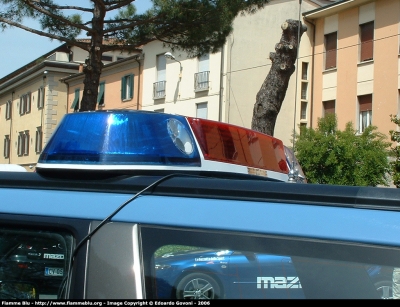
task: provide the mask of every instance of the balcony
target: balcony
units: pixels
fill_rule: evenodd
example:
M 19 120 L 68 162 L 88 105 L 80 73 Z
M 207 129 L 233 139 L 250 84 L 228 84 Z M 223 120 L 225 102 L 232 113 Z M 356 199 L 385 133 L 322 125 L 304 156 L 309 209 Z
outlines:
M 165 98 L 166 94 L 166 81 L 161 81 L 153 83 L 153 99 L 160 99 Z
M 194 76 L 194 91 L 196 92 L 209 90 L 209 77 L 210 71 L 205 71 L 197 73 Z

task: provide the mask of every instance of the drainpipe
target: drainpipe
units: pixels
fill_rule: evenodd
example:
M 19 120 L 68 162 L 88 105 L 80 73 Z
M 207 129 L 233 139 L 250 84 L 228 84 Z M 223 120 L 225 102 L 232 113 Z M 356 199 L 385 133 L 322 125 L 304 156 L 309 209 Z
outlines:
M 13 90 L 11 94 L 11 108 L 10 113 L 11 111 L 10 126 L 10 130 L 9 134 L 10 140 L 9 151 L 9 155 L 8 160 L 9 164 L 11 164 L 12 146 L 13 139 L 12 136 L 12 132 L 13 118 L 13 114 L 12 110 L 14 105 L 14 99 L 15 91 Z
M 45 71 L 43 77 L 43 84 L 42 82 L 43 89 L 42 93 L 43 97 L 43 104 L 41 112 L 41 117 L 40 124 L 42 137 L 41 144 L 42 142 L 41 147 L 43 151 L 44 143 L 44 134 L 45 136 L 44 129 L 44 110 L 46 106 L 46 94 L 47 92 L 46 87 L 47 75 L 47 71 Z M 68 100 L 68 89 L 67 91 L 67 102 Z M 39 103 L 38 101 L 37 103 Z
M 313 126 L 313 117 L 314 91 L 314 74 L 315 68 L 314 70 L 315 56 L 315 42 L 316 32 L 315 28 L 316 28 L 315 24 L 313 21 L 308 19 L 304 16 L 303 15 L 304 20 L 310 24 L 312 25 L 313 30 L 312 49 L 312 55 L 311 68 L 312 66 L 311 75 L 311 90 L 310 109 L 310 128 L 314 127 Z
M 137 110 L 139 110 L 140 94 L 140 90 L 141 84 L 140 86 L 141 80 L 141 67 L 140 58 L 139 56 L 139 61 L 137 57 L 136 56 L 135 60 L 138 64 L 139 70 L 138 83 L 137 100 Z
M 220 76 L 220 83 L 219 102 L 219 108 L 218 121 L 222 122 L 222 115 L 223 101 L 224 85 L 223 87 L 224 75 L 224 60 L 225 48 L 225 44 L 224 44 L 221 51 L 221 57 Z

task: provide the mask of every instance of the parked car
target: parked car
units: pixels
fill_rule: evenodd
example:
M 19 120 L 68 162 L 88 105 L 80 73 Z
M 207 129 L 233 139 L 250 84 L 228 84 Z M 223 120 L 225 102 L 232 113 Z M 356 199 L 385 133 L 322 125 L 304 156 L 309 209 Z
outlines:
M 27 171 L 23 166 L 16 164 L 0 164 L 0 171 L 4 171 L 21 172 L 27 172 Z
M 158 288 L 158 298 L 163 299 L 171 298 L 180 299 L 214 299 L 219 298 L 236 299 L 240 298 L 275 299 L 289 298 L 298 299 L 305 298 L 299 277 L 291 258 L 287 256 L 238 251 L 201 249 L 186 250 L 165 253 L 155 259 L 155 265 Z M 391 298 L 391 283 L 392 269 L 384 272 L 382 267 L 376 266 L 366 266 L 365 269 L 375 286 L 377 291 L 382 298 Z M 175 249 L 183 249 L 176 245 Z

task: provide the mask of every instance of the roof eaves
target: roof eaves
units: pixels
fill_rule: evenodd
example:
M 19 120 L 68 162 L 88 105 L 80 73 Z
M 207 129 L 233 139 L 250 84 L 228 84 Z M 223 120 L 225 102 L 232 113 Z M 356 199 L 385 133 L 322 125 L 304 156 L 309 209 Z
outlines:
M 63 50 L 68 47 L 66 43 L 65 43 L 63 44 L 62 44 L 58 47 L 46 53 L 32 61 L 21 67 L 9 74 L 0 79 L 0 85 L 1 85 L 9 80 L 26 71 L 37 65 L 38 65 L 38 61 L 42 61 L 49 56 L 54 53 L 58 51 Z
M 106 70 L 110 69 L 115 66 L 123 64 L 126 62 L 128 62 L 134 60 L 138 61 L 142 59 L 141 56 L 141 54 L 137 54 L 117 61 L 112 62 L 112 63 L 105 64 L 102 70 L 103 72 Z M 60 79 L 61 82 L 67 82 L 79 77 L 83 76 L 85 74 L 82 72 L 78 72 L 80 73 L 73 74 L 71 75 Z
M 78 70 L 79 66 L 79 63 L 68 62 L 50 61 L 45 61 L 41 63 L 34 66 L 11 78 L 0 84 L 0 92 L 3 90 L 8 88 L 8 87 L 16 85 L 18 82 L 26 78 L 34 76 L 35 74 L 41 70 L 45 70 L 47 68 L 58 68 L 65 69 Z
M 302 13 L 303 16 L 308 18 L 311 19 L 317 18 L 321 16 L 322 15 L 328 15 L 331 10 L 333 14 L 333 9 L 335 9 L 347 3 L 353 2 L 356 0 L 339 0 L 330 4 L 308 11 Z

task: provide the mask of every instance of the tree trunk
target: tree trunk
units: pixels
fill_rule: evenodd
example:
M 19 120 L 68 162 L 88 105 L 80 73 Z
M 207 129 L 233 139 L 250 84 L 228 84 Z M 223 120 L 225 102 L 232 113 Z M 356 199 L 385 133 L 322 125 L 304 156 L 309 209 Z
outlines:
M 80 111 L 91 111 L 96 110 L 99 82 L 103 67 L 102 56 L 103 37 L 104 37 L 103 31 L 105 14 L 105 10 L 95 1 L 93 1 L 94 7 L 92 22 L 92 27 L 93 31 L 88 34 L 91 36 L 91 45 L 88 51 L 89 55 L 83 70 L 85 76 L 84 79 L 84 92 L 80 106 Z
M 281 25 L 283 32 L 279 43 L 275 47 L 275 53 L 271 52 L 269 57 L 273 64 L 256 97 L 256 102 L 253 109 L 252 125 L 252 129 L 269 135 L 273 136 L 276 120 L 286 94 L 287 89 L 290 78 L 295 70 L 295 65 L 297 58 L 297 54 L 301 36 L 307 29 L 306 25 L 302 24 L 300 20 L 291 20 L 289 19 Z

